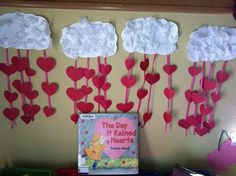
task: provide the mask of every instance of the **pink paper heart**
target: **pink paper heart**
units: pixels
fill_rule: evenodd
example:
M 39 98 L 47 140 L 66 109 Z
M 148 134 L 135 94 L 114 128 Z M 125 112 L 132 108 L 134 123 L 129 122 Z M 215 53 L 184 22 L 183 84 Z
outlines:
M 172 120 L 172 115 L 170 113 L 166 112 L 163 114 L 164 121 L 165 119 L 166 124 L 169 124 Z
M 26 67 L 25 70 L 26 75 L 30 77 L 34 76 L 36 73 L 37 72 L 29 67 Z
M 111 85 L 111 83 L 107 82 L 103 84 L 105 85 L 102 86 L 102 90 L 104 91 L 108 91 L 106 90 L 110 89 Z
M 51 108 L 47 106 L 46 105 L 43 109 L 44 114 L 48 117 L 53 115 L 54 113 L 55 115 L 56 109 L 52 107 Z
M 185 119 L 181 119 L 178 121 L 178 125 L 183 128 L 186 129 L 187 129 L 191 126 Z
M 176 71 L 177 67 L 176 65 L 167 65 L 167 64 L 163 66 L 163 70 L 169 75 L 170 75 Z
M 18 94 L 15 92 L 10 92 L 6 90 L 5 92 L 4 90 L 4 95 L 8 102 L 11 103 L 15 101 L 18 97 Z
M 146 71 L 149 65 L 149 59 L 146 58 L 145 60 L 140 62 L 140 67 L 142 71 Z
M 45 58 L 43 57 L 39 57 L 37 60 L 37 64 L 40 68 L 41 69 L 46 72 L 48 72 L 52 70 L 56 64 L 56 62 L 54 58 L 50 57 Z
M 129 102 L 125 103 L 119 103 L 116 105 L 117 109 L 124 113 L 127 113 L 128 112 L 133 108 L 134 104 L 133 102 Z
M 215 92 L 211 93 L 211 98 L 214 103 L 217 103 L 221 98 L 221 96 Z
M 129 58 L 125 60 L 125 65 L 127 70 L 128 70 L 132 69 L 135 64 L 135 60 L 133 59 L 132 59 Z
M 4 116 L 8 119 L 12 121 L 14 121 L 16 119 L 20 112 L 17 108 L 5 108 L 3 111 Z
M 87 79 L 91 79 L 95 74 L 95 70 L 93 69 L 84 68 L 84 77 Z
M 38 91 L 36 90 L 32 90 L 30 91 L 29 91 L 25 93 L 26 97 L 30 100 L 32 100 L 38 97 Z
M 48 95 L 50 95 L 50 96 L 56 93 L 58 89 L 58 84 L 54 82 L 51 83 L 44 81 L 41 85 L 42 90 Z
M 25 93 L 31 90 L 32 90 L 32 83 L 28 82 L 21 83 L 21 81 L 19 80 L 14 80 L 12 84 L 13 84 L 13 86 L 17 91 L 21 93 Z
M 147 111 L 145 114 L 144 112 L 142 119 L 143 117 L 143 121 L 144 123 L 142 127 L 144 127 L 147 122 L 151 119 L 152 115 L 152 113 L 150 112 L 148 113 Z
M 214 89 L 216 87 L 216 83 L 212 80 L 208 80 L 208 78 L 203 78 L 203 88 L 205 91 L 209 91 Z
M 71 119 L 76 125 L 79 119 L 79 115 L 78 114 L 74 114 L 72 116 L 71 114 Z
M 193 126 L 197 126 L 196 127 L 200 125 L 202 120 L 202 115 L 197 115 L 196 117 L 192 115 L 190 116 L 188 116 L 187 119 L 186 119 L 189 124 Z
M 186 100 L 190 103 L 192 102 L 192 91 L 191 90 L 187 90 L 186 92 L 185 90 L 185 96 Z
M 81 89 L 84 93 L 84 95 L 90 95 L 88 94 L 92 93 L 93 89 L 92 88 L 88 86 L 88 87 L 84 85 L 81 87 Z
M 204 101 L 205 101 L 205 97 L 198 92 L 192 92 L 191 97 L 191 98 L 195 104 L 198 104 Z
M 137 97 L 141 100 L 142 99 L 147 95 L 148 91 L 146 89 L 142 88 L 138 90 L 137 93 Z
M 190 66 L 188 69 L 189 74 L 192 76 L 198 76 L 196 75 L 200 74 L 201 70 L 202 69 L 195 66 Z
M 126 88 L 130 88 L 134 86 L 136 82 L 136 80 L 134 76 L 126 76 L 128 75 L 124 76 L 121 78 L 121 82 Z
M 16 56 L 13 56 L 12 59 L 12 63 L 16 69 L 17 70 L 20 72 L 24 71 L 29 65 L 29 59 L 25 57 L 20 58 Z
M 203 116 L 205 116 L 212 112 L 212 107 L 208 106 L 204 104 L 201 104 L 200 107 L 200 112 L 201 112 Z
M 210 131 L 206 128 L 205 127 L 201 128 L 197 128 L 199 127 L 195 128 L 195 132 L 201 137 L 208 133 Z
M 79 89 L 76 89 L 72 87 L 71 87 L 67 89 L 66 92 L 68 97 L 73 101 L 77 101 L 82 99 L 82 97 L 83 99 L 85 95 L 83 90 Z
M 66 72 L 67 76 L 72 80 L 74 81 L 78 81 L 82 78 L 84 77 L 84 69 L 81 67 L 77 68 L 72 66 L 68 66 L 70 67 L 67 67 Z
M 35 105 L 24 104 L 22 107 L 22 109 L 26 115 L 28 115 L 32 117 L 36 115 L 40 110 L 40 106 L 35 104 Z
M 229 74 L 225 72 L 219 71 L 218 71 L 216 75 L 217 81 L 221 84 L 225 82 L 227 79 L 228 81 L 229 75 Z
M 14 66 L 13 64 L 12 64 L 8 66 L 4 63 L 0 63 L 0 71 L 2 71 L 5 75 L 9 76 L 15 73 L 17 70 Z
M 175 90 L 172 88 L 165 88 L 164 91 L 165 96 L 169 99 L 173 98 L 173 97 L 175 94 Z
M 160 77 L 161 76 L 157 73 L 147 73 L 145 76 L 145 80 L 150 84 L 152 85 L 159 81 Z
M 20 117 L 22 121 L 26 124 L 28 124 L 32 121 L 32 117 L 28 115 L 24 115 Z
M 94 105 L 92 103 L 88 102 L 87 103 L 85 102 L 79 102 L 77 105 L 77 107 L 81 112 L 86 113 L 92 112 L 93 108 L 94 110 Z
M 98 89 L 102 88 L 103 84 L 104 86 L 105 81 L 105 77 L 103 76 L 97 76 L 99 75 L 95 76 L 92 78 L 92 81 L 95 87 Z
M 101 104 L 101 102 L 106 98 L 102 95 L 96 95 L 98 96 L 94 96 L 94 101 L 99 104 Z
M 206 121 L 203 123 L 206 128 L 210 130 L 214 128 L 215 127 L 215 123 L 212 119 L 211 121 Z
M 108 65 L 101 64 L 100 66 L 100 70 L 103 76 L 107 76 L 111 71 L 112 70 L 112 66 L 108 64 Z
M 105 99 L 101 101 L 101 106 L 102 106 L 104 110 L 106 110 L 112 105 L 112 101 L 110 99 L 106 100 Z

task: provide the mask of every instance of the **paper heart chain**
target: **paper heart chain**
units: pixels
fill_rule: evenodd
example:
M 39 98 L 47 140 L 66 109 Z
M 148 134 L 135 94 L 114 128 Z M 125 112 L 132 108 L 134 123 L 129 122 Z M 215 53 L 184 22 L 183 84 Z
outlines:
M 175 96 L 175 91 L 172 87 L 171 82 L 171 78 L 172 74 L 176 71 L 177 67 L 176 65 L 171 65 L 170 59 L 170 55 L 167 55 L 166 58 L 166 63 L 167 61 L 166 65 L 163 66 L 163 71 L 166 72 L 168 78 L 167 79 L 168 85 L 164 90 L 164 94 L 166 97 L 168 101 L 168 104 L 167 111 L 163 113 L 163 120 L 164 118 L 166 124 L 165 126 L 165 130 L 163 131 L 167 132 L 167 125 L 170 124 L 173 118 L 171 113 L 172 109 L 172 101 L 174 94 Z
M 121 83 L 125 88 L 125 98 L 124 103 L 118 103 L 116 106 L 116 108 L 120 111 L 124 113 L 126 113 L 132 110 L 133 106 L 134 106 L 134 102 L 130 101 L 129 100 L 129 94 L 130 90 L 136 83 L 136 79 L 132 74 L 132 70 L 135 64 L 135 61 L 130 53 L 126 59 L 125 61 L 125 65 L 128 72 L 128 73 L 121 78 Z
M 52 108 L 51 96 L 55 94 L 58 90 L 58 84 L 54 82 L 49 83 L 49 77 L 48 75 L 51 70 L 55 67 L 56 63 L 55 59 L 51 57 L 47 57 L 47 55 L 46 50 L 43 50 L 43 57 L 39 57 L 37 60 L 37 64 L 39 68 L 43 71 L 45 76 L 44 80 L 41 84 L 41 88 L 43 91 L 47 96 L 48 101 L 48 105 L 46 106 L 44 106 L 43 111 L 46 117 L 49 117 L 55 114 L 56 112 L 56 110 L 53 106 Z

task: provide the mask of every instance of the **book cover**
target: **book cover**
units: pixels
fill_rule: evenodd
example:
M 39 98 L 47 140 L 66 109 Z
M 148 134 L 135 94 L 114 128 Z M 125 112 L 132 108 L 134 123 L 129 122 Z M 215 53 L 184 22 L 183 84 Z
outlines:
M 79 172 L 82 173 L 101 175 L 110 174 L 108 175 L 116 174 L 138 174 L 138 115 L 134 113 L 120 114 L 122 113 L 105 113 L 103 114 L 99 113 L 97 114 L 80 114 L 80 117 L 78 125 L 79 130 L 78 141 L 79 141 L 78 148 L 78 162 Z

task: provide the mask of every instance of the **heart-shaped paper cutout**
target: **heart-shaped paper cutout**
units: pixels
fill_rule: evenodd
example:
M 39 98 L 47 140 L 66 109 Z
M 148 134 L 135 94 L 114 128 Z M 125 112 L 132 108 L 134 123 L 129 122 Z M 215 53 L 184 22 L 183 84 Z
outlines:
M 21 83 L 21 81 L 19 80 L 14 80 L 12 84 L 13 84 L 13 86 L 17 91 L 21 93 L 25 93 L 31 91 L 32 89 L 32 83 L 28 82 Z
M 0 71 L 2 71 L 5 75 L 9 76 L 15 73 L 17 70 L 14 66 L 13 64 L 12 66 L 12 64 L 8 66 L 4 63 L 0 63 Z
M 35 104 L 35 105 L 24 104 L 22 107 L 22 109 L 24 112 L 26 114 L 32 117 L 36 115 L 40 110 L 40 106 Z
M 126 88 L 130 88 L 134 86 L 136 84 L 136 80 L 134 76 L 128 76 L 126 75 L 121 78 L 121 82 Z
M 102 103 L 100 103 L 104 110 L 106 110 L 112 105 L 112 101 L 110 99 L 106 100 L 105 99 L 100 102 Z
M 67 89 L 66 92 L 68 97 L 73 101 L 77 101 L 82 99 L 82 97 L 83 99 L 85 95 L 83 90 L 79 89 L 76 89 L 72 87 L 71 87 Z
M 17 108 L 5 108 L 3 111 L 3 115 L 8 119 L 12 121 L 14 121 L 18 116 L 20 112 Z
M 211 106 L 208 106 L 204 104 L 201 104 L 200 107 L 200 112 L 201 112 L 203 116 L 205 116 L 212 112 L 212 110 L 213 110 Z
M 94 107 L 95 106 L 91 103 L 89 102 L 85 103 L 87 102 L 80 102 L 77 104 L 77 108 L 83 113 L 87 113 L 92 112 L 92 111 Z
M 186 129 L 187 129 L 191 126 L 185 119 L 181 119 L 178 121 L 178 125 L 183 128 Z
M 170 75 L 176 71 L 177 67 L 176 65 L 169 65 L 167 64 L 163 66 L 163 70 L 169 75 Z
M 45 57 L 39 57 L 37 60 L 37 64 L 40 68 L 41 69 L 46 72 L 48 72 L 52 70 L 56 64 L 55 59 L 51 57 L 43 58 Z
M 103 84 L 105 85 L 102 86 L 102 90 L 104 91 L 108 91 L 106 90 L 110 89 L 111 85 L 111 83 L 107 82 Z
M 71 114 L 71 119 L 76 125 L 79 119 L 79 115 L 78 114 L 74 114 L 72 116 Z
M 196 127 L 200 125 L 203 117 L 202 115 L 197 115 L 196 117 L 192 115 L 190 116 L 188 116 L 187 119 L 186 119 L 189 124 Z
M 16 69 L 17 71 L 21 72 L 25 70 L 29 65 L 29 59 L 25 57 L 20 58 L 16 56 L 13 56 L 12 59 L 12 63 Z
M 28 115 L 23 115 L 20 117 L 23 122 L 28 125 L 32 120 L 32 117 Z
M 142 88 L 138 90 L 137 92 L 137 96 L 140 100 L 143 99 L 147 94 L 148 92 L 149 91 L 143 88 Z
M 145 76 L 145 80 L 150 84 L 152 85 L 159 81 L 160 77 L 161 76 L 157 73 L 147 73 Z
M 205 97 L 198 92 L 192 92 L 191 97 L 191 98 L 195 104 L 198 104 L 205 101 Z
M 175 90 L 172 88 L 165 88 L 164 91 L 165 96 L 169 99 L 173 98 L 173 97 L 175 94 Z
M 101 104 L 101 100 L 102 101 L 106 98 L 102 95 L 96 95 L 98 96 L 94 96 L 94 101 L 99 104 Z
M 35 75 L 36 73 L 36 71 L 35 70 L 30 68 L 31 67 L 26 67 L 25 70 L 26 75 L 29 77 L 31 77 Z
M 88 95 L 93 91 L 91 87 L 88 86 L 88 87 L 84 85 L 81 87 L 81 89 L 84 93 L 84 95 Z
M 53 115 L 54 113 L 55 115 L 56 109 L 55 108 L 47 106 L 46 105 L 43 109 L 44 114 L 48 117 Z
M 134 106 L 134 102 L 129 102 L 125 103 L 118 103 L 116 106 L 118 110 L 124 113 L 126 113 L 130 111 L 133 107 Z
M 32 100 L 36 98 L 37 96 L 38 98 L 38 91 L 36 90 L 30 90 L 32 91 L 25 92 L 25 96 L 30 100 Z
M 166 123 L 167 124 L 168 124 L 172 121 L 172 117 L 171 113 L 167 112 L 164 112 L 163 117 Z
M 95 73 L 95 70 L 93 69 L 84 68 L 84 77 L 87 79 L 92 79 L 90 78 L 94 77 Z
M 4 90 L 4 95 L 8 102 L 11 103 L 15 101 L 18 97 L 18 94 L 15 92 L 10 92 L 6 90 L 5 92 Z
M 145 72 L 147 69 L 149 65 L 149 59 L 146 58 L 145 60 L 140 62 L 140 66 L 141 70 Z
M 107 76 L 111 71 L 112 70 L 112 66 L 108 64 L 108 65 L 101 64 L 100 66 L 100 70 L 103 76 Z
M 212 119 L 211 121 L 207 121 L 203 122 L 203 124 L 206 128 L 210 130 L 214 128 L 215 127 L 215 123 Z
M 200 74 L 201 70 L 202 69 L 195 66 L 190 66 L 188 69 L 189 74 L 192 76 L 198 76 L 196 75 Z
M 117 133 L 119 134 L 120 133 L 125 129 L 120 126 L 120 125 L 125 124 L 126 126 L 126 127 L 125 131 L 134 133 L 136 129 L 135 128 L 132 121 L 130 119 L 121 117 L 115 120 L 113 120 L 109 118 L 101 118 L 97 119 L 96 123 L 94 127 L 94 134 L 99 134 L 102 136 L 104 136 L 106 141 L 114 141 L 111 139 L 115 137 L 112 135 L 108 135 L 107 132 L 108 131 L 103 128 L 104 123 L 114 126 L 115 127 L 109 130 L 112 130 L 112 134 Z M 122 143 L 111 142 L 107 142 L 106 144 L 106 148 L 104 149 L 104 153 L 112 159 L 114 160 L 120 157 L 129 147 L 132 143 L 127 142 L 120 144 Z M 124 136 L 120 135 L 115 135 L 116 139 L 119 140 L 124 138 Z M 136 136 L 130 135 L 129 136 L 130 140 L 134 140 L 134 137 Z M 119 146 L 120 148 L 118 151 L 117 149 L 114 153 L 114 148 L 118 148 Z M 121 146 L 122 146 L 124 147 L 120 147 Z
M 209 91 L 214 89 L 216 87 L 216 83 L 212 80 L 209 79 L 208 81 L 208 78 L 203 78 L 203 83 L 202 87 L 205 91 Z
M 187 90 L 186 92 L 185 90 L 185 96 L 186 100 L 190 103 L 192 102 L 192 91 L 191 90 Z
M 201 137 L 208 133 L 210 131 L 205 127 L 201 128 L 195 128 L 195 132 Z
M 54 82 L 53 83 L 49 83 L 45 81 L 44 81 L 41 85 L 42 90 L 48 95 L 50 96 L 56 93 L 58 89 L 58 84 Z
M 211 98 L 214 103 L 217 103 L 221 98 L 221 96 L 215 92 L 211 93 Z
M 67 76 L 72 80 L 74 81 L 78 81 L 82 78 L 84 77 L 84 69 L 80 67 L 78 68 L 77 68 L 73 66 L 69 66 L 68 68 L 67 66 L 66 72 Z
M 94 85 L 97 89 L 101 89 L 105 82 L 105 77 L 103 76 L 98 76 L 98 75 L 94 77 L 93 76 L 92 81 Z
M 125 65 L 127 70 L 128 70 L 132 69 L 135 64 L 135 60 L 130 58 L 129 58 L 125 60 Z
M 216 75 L 217 81 L 221 84 L 225 82 L 227 79 L 228 81 L 229 75 L 229 74 L 225 72 L 219 71 L 218 71 Z
M 144 123 L 142 127 L 144 127 L 147 122 L 151 119 L 152 115 L 151 111 L 150 113 L 147 112 L 143 114 L 143 123 Z

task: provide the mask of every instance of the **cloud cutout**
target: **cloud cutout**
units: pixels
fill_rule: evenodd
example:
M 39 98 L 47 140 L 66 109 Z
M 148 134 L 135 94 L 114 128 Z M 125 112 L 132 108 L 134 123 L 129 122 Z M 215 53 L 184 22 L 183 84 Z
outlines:
M 236 28 L 232 28 L 213 26 L 202 26 L 196 31 L 191 33 L 189 41 L 187 43 L 187 47 L 189 60 L 193 62 L 202 61 L 208 61 L 227 60 L 231 60 L 235 58 L 236 56 Z
M 132 20 L 128 21 L 125 25 L 121 36 L 123 40 L 123 46 L 126 51 L 131 53 L 136 52 L 138 52 L 144 54 L 154 54 L 167 55 L 171 53 L 176 50 L 176 43 L 178 39 L 178 27 L 175 23 L 167 21 L 168 20 L 162 19 L 157 19 L 152 17 L 149 17 L 145 18 L 139 18 Z
M 41 50 L 49 48 L 51 43 L 50 32 L 49 25 L 46 19 L 40 16 L 37 16 L 33 14 L 25 14 L 21 12 L 18 12 L 14 13 L 6 13 L 0 16 L 0 46 L 4 48 L 28 49 L 32 49 Z
M 79 57 L 85 57 L 83 58 L 92 57 L 96 57 L 100 56 L 105 57 L 111 56 L 115 54 L 117 50 L 117 35 L 115 29 L 115 28 L 112 24 L 108 23 L 104 23 L 99 21 L 94 22 L 90 22 L 87 18 L 81 18 L 79 22 L 66 27 L 62 30 L 62 36 L 60 40 L 60 41 L 64 54 L 69 57 L 75 59 Z

